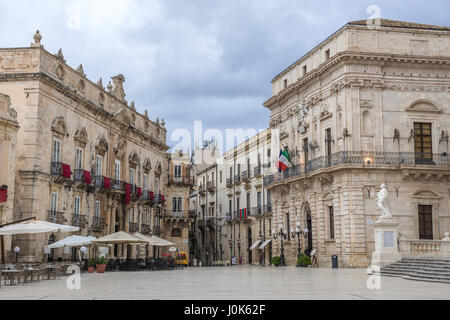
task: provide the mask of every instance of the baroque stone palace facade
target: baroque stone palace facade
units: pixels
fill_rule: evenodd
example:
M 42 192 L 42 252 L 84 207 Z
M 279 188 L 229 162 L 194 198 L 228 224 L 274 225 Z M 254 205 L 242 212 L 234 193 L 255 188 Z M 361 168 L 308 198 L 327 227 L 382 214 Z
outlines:
M 170 170 L 177 166 L 177 174 L 183 175 L 183 169 L 179 169 L 178 159 L 169 162 L 167 153 L 165 121 L 150 120 L 146 110 L 142 115 L 135 110 L 134 103 L 126 102 L 123 84 L 125 80 L 123 75 L 114 76 L 105 89 L 100 78 L 96 84 L 87 78 L 81 65 L 75 70 L 66 64 L 61 50 L 55 55 L 45 50 L 41 43 L 42 36 L 36 31 L 33 44 L 26 48 L 0 49 L 0 92 L 8 94 L 17 114 L 17 119 L 20 126 L 17 136 L 16 164 L 15 175 L 15 193 L 10 192 L 10 201 L 14 200 L 14 218 L 8 218 L 8 222 L 34 217 L 38 219 L 81 227 L 81 235 L 101 236 L 119 231 L 136 232 L 170 238 L 181 245 L 181 237 L 187 234 L 189 220 L 184 216 L 174 217 L 169 209 L 172 195 L 188 200 Z M 41 235 L 15 236 L 11 242 L 21 248 L 20 258 L 24 261 L 42 261 L 45 257 L 43 247 L 65 235 Z M 121 245 L 116 245 L 110 251 L 110 257 L 137 256 L 136 248 L 128 249 Z M 49 257 L 62 256 L 62 249 L 50 252 Z M 188 188 L 189 184 L 182 184 L 181 188 Z
M 274 174 L 268 187 L 272 192 L 273 204 L 273 225 L 278 233 L 280 224 L 288 234 L 283 244 L 287 265 L 294 265 L 297 258 L 298 240 L 288 232 L 300 222 L 301 228 L 309 231 L 306 238 L 301 235 L 301 250 L 315 249 L 321 266 L 330 266 L 332 255 L 337 254 L 341 266 L 358 267 L 368 266 L 374 247 L 373 223 L 381 213 L 376 205 L 376 194 L 384 182 L 389 190 L 389 209 L 400 224 L 401 239 L 441 240 L 450 228 L 450 159 L 448 153 L 448 131 L 450 127 L 450 28 L 384 20 L 378 28 L 368 27 L 366 21 L 350 22 L 273 79 L 273 96 L 263 104 L 271 111 L 270 128 L 280 130 L 280 144 L 290 151 L 294 166 L 282 174 Z M 280 255 L 281 240 L 273 241 L 273 255 Z

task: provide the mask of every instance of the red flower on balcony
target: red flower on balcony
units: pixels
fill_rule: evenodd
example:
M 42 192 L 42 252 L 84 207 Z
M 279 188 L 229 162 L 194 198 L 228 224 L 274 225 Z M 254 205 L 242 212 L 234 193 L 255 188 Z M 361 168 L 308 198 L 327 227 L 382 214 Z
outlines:
M 111 189 L 111 182 L 110 178 L 104 177 L 103 180 L 103 187 L 106 189 Z
M 0 203 L 2 203 L 7 202 L 7 188 L 0 188 Z
M 89 171 L 84 171 L 83 173 L 84 183 L 89 184 L 91 184 L 92 181 L 91 176 Z
M 71 171 L 70 165 L 64 164 L 62 164 L 62 169 L 63 177 L 68 178 L 70 179 L 71 177 L 72 172 Z
M 125 203 L 128 204 L 130 203 L 131 189 L 131 184 L 127 183 L 125 185 Z

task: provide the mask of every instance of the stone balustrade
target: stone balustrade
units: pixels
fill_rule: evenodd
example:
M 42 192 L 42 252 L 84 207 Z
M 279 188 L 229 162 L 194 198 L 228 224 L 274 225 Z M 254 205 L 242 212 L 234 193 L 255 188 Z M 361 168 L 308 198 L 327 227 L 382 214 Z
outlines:
M 430 240 L 404 240 L 400 240 L 400 250 L 402 254 L 403 258 L 443 258 L 447 259 L 450 258 L 450 241 Z

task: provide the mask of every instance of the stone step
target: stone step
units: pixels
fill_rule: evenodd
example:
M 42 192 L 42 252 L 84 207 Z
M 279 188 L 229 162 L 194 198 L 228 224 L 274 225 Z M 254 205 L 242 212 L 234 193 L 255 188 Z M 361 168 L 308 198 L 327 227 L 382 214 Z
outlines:
M 382 276 L 399 277 L 412 280 L 436 282 L 450 283 L 450 260 L 426 259 L 403 259 L 403 260 L 383 268 L 382 267 L 379 273 Z
M 450 277 L 450 272 L 448 272 L 437 270 L 422 270 L 412 269 L 392 268 L 385 268 L 381 269 L 381 272 L 398 272 L 408 274 L 427 274 L 447 276 Z
M 434 270 L 439 271 L 450 272 L 450 268 L 446 267 L 439 267 L 420 265 L 409 265 L 397 264 L 393 264 L 395 265 L 390 265 L 387 267 L 385 268 L 399 268 L 413 270 Z

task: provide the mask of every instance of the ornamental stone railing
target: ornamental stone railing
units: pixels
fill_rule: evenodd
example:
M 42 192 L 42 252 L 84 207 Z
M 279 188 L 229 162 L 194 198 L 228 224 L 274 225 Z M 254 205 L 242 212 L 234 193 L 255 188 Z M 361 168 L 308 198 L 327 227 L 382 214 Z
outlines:
M 450 259 L 450 241 L 440 240 L 411 240 L 401 239 L 399 245 L 399 249 L 402 254 L 402 258 L 435 258 Z

